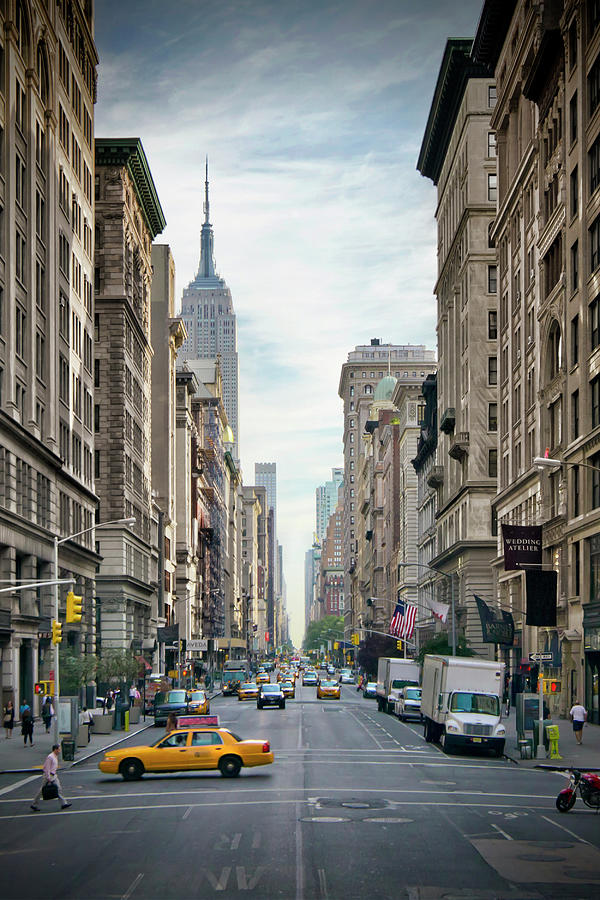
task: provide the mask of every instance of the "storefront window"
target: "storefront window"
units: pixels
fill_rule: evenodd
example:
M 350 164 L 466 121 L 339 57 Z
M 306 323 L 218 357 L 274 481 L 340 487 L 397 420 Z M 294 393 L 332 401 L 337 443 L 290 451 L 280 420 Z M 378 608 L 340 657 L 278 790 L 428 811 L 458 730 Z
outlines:
M 589 539 L 590 561 L 590 602 L 600 601 L 600 535 L 595 535 Z

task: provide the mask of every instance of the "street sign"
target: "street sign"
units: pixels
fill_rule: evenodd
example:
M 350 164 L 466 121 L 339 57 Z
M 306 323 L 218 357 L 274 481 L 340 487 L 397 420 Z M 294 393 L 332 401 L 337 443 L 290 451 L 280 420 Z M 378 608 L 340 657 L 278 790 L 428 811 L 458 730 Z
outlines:
M 546 651 L 542 652 L 533 652 L 528 654 L 530 662 L 551 662 L 553 659 L 553 653 L 550 651 Z
M 187 642 L 187 651 L 208 651 L 208 639 L 189 639 Z

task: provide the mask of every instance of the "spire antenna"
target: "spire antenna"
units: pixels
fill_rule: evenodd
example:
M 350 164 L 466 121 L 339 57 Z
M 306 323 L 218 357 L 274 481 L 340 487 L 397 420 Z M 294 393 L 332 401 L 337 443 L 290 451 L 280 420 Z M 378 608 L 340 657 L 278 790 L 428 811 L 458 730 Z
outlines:
M 208 169 L 208 156 L 206 156 L 205 169 L 205 196 L 204 209 L 203 209 L 205 217 L 204 221 L 207 225 L 209 222 L 209 192 Z

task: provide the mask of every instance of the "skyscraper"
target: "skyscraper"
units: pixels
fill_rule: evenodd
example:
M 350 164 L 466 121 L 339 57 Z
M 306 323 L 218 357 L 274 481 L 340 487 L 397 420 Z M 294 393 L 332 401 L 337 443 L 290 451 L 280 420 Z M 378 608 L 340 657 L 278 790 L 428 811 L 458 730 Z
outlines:
M 343 468 L 332 468 L 332 479 L 317 487 L 315 492 L 316 496 L 316 535 L 319 542 L 324 539 L 328 526 L 329 519 L 336 509 L 338 501 L 338 494 L 339 488 L 343 481 Z
M 214 358 L 220 354 L 223 385 L 223 400 L 228 420 L 234 434 L 234 457 L 239 460 L 239 426 L 238 411 L 239 389 L 239 366 L 237 346 L 237 323 L 230 290 L 223 279 L 216 273 L 213 249 L 214 245 L 213 228 L 209 221 L 209 186 L 207 161 L 205 187 L 204 220 L 201 231 L 201 247 L 199 268 L 195 278 L 184 290 L 181 313 L 188 335 L 179 354 L 180 359 Z
M 276 462 L 270 463 L 255 463 L 255 484 L 266 487 L 267 497 L 267 503 L 270 508 L 273 508 L 276 520 L 277 500 L 277 485 Z

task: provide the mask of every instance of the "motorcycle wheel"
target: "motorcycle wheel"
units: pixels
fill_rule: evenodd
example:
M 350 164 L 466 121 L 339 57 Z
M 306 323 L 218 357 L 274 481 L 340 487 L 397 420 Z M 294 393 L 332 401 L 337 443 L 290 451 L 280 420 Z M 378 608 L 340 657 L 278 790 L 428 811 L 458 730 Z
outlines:
M 556 797 L 556 807 L 558 811 L 562 813 L 566 813 L 571 810 L 575 803 L 576 799 L 576 794 L 574 790 L 568 798 L 560 794 Z

